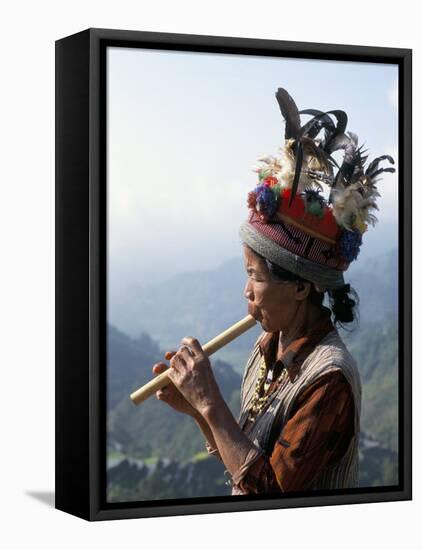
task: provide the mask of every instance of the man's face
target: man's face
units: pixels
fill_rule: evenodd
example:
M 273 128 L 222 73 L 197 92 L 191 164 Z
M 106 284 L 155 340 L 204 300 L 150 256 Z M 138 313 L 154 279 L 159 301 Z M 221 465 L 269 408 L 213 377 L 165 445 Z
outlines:
M 292 282 L 275 282 L 271 279 L 271 275 L 265 262 L 246 246 L 243 246 L 243 252 L 245 269 L 248 277 L 244 291 L 244 295 L 248 300 L 248 313 L 252 315 L 261 325 L 264 331 L 269 332 L 273 332 L 286 330 L 292 324 L 301 301 L 297 299 L 297 284 Z

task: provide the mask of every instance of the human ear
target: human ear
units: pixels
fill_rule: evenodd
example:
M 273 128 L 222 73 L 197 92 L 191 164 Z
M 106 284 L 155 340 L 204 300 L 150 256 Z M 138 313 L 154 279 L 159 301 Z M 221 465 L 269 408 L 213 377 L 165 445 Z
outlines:
M 311 284 L 307 282 L 298 282 L 297 284 L 296 297 L 299 300 L 305 300 L 308 296 L 310 292 L 311 286 Z

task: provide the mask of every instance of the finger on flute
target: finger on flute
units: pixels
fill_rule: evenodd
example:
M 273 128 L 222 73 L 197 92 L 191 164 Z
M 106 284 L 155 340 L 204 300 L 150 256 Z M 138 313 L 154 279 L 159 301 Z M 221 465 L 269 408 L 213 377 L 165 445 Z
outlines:
M 208 356 L 214 353 L 255 325 L 257 321 L 250 315 L 248 315 L 218 335 L 213 339 L 203 346 L 204 353 Z M 135 405 L 139 404 L 170 382 L 167 371 L 167 369 L 152 380 L 131 394 L 130 398 Z M 168 361 L 178 352 L 172 351 L 170 352 L 166 352 L 165 357 Z

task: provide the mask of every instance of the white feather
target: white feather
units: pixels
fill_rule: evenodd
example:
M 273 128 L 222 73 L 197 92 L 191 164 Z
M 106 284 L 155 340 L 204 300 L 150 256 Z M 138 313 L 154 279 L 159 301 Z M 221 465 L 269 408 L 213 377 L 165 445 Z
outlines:
M 357 229 L 361 230 L 367 224 L 375 225 L 378 220 L 372 211 L 378 209 L 376 202 L 376 197 L 380 196 L 377 190 L 370 185 L 364 185 L 360 180 L 346 187 L 342 184 L 332 190 L 332 200 L 333 214 L 338 224 L 344 227 L 350 231 Z

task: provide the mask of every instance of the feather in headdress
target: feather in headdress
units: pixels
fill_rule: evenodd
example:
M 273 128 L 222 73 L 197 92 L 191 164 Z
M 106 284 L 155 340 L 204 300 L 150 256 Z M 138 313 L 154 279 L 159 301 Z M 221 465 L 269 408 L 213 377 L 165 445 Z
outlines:
M 248 196 L 248 204 L 256 210 L 262 219 L 267 221 L 280 209 L 293 219 L 306 213 L 319 218 L 318 227 L 328 227 L 332 235 L 335 224 L 347 233 L 342 240 L 344 251 L 348 258 L 356 257 L 361 241 L 359 236 L 367 230 L 368 225 L 375 225 L 377 218 L 374 213 L 378 208 L 376 200 L 380 195 L 376 186 L 378 176 L 384 172 L 396 172 L 393 167 L 379 168 L 380 161 L 387 160 L 394 165 L 394 159 L 388 155 L 383 155 L 376 158 L 364 169 L 368 158 L 362 146 L 358 146 L 358 135 L 346 130 L 348 119 L 347 114 L 341 110 L 332 110 L 325 112 L 314 109 L 307 109 L 299 111 L 295 102 L 285 89 L 279 88 L 276 93 L 276 98 L 285 123 L 285 140 L 279 156 L 264 156 L 259 159 L 261 165 L 255 169 L 259 176 L 260 185 Z M 330 190 L 328 202 L 321 196 L 322 184 L 327 184 Z M 333 153 L 340 150 L 344 151 L 341 165 L 332 157 Z M 301 124 L 301 115 L 308 115 L 312 117 L 305 123 Z
M 357 229 L 362 233 L 365 231 L 368 224 L 375 225 L 377 219 L 372 210 L 379 210 L 375 198 L 380 195 L 375 188 L 368 187 L 366 191 L 361 181 L 346 186 L 342 184 L 332 190 L 332 206 L 333 214 L 338 224 L 350 231 Z
M 330 140 L 332 136 L 336 134 L 336 126 L 328 114 L 314 110 L 307 110 L 299 112 L 297 105 L 285 89 L 279 88 L 275 94 L 283 117 L 285 121 L 285 139 L 290 141 L 289 145 L 294 154 L 295 162 L 289 206 L 297 192 L 301 191 L 299 186 L 302 178 L 302 187 L 311 188 L 315 185 L 320 188 L 320 179 L 332 177 L 332 161 L 327 156 L 323 148 L 315 139 L 323 128 L 325 132 L 325 142 Z M 309 114 L 315 116 L 301 127 L 300 114 Z M 337 113 L 338 122 L 344 124 L 344 117 Z M 288 178 L 290 183 L 292 171 L 290 169 Z

